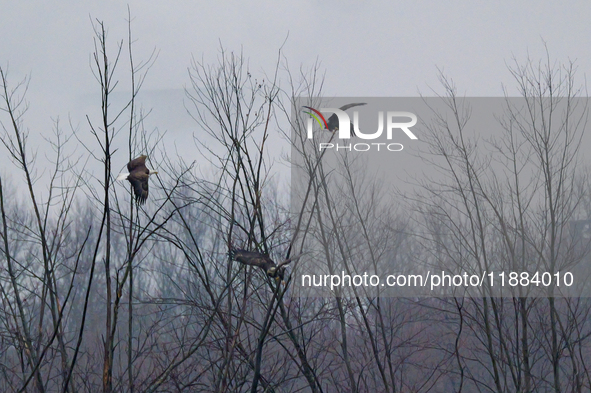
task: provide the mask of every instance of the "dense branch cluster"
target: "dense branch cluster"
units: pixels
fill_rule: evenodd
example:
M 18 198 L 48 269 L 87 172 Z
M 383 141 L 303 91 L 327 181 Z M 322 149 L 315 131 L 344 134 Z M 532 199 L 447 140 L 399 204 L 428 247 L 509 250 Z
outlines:
M 164 391 L 267 392 L 399 392 L 484 391 L 503 392 L 562 391 L 582 392 L 591 390 L 590 362 L 591 302 L 585 298 L 525 297 L 498 298 L 485 293 L 480 298 L 384 298 L 359 288 L 327 298 L 304 297 L 294 279 L 309 262 L 326 272 L 430 266 L 526 269 L 537 265 L 554 272 L 589 258 L 586 243 L 569 238 L 569 228 L 591 214 L 586 174 L 579 161 L 579 142 L 586 123 L 572 111 L 557 110 L 576 102 L 573 68 L 527 62 L 511 69 L 527 108 L 515 108 L 508 99 L 503 137 L 486 142 L 489 156 L 469 134 L 470 109 L 462 106 L 451 81 L 442 77 L 448 113 L 439 113 L 421 138 L 428 140 L 433 165 L 439 171 L 403 209 L 392 209 L 391 192 L 362 170 L 363 163 L 343 153 L 336 169 L 295 134 L 291 141 L 300 154 L 305 180 L 295 191 L 302 202 L 294 212 L 272 166 L 269 137 L 280 134 L 290 139 L 289 114 L 293 97 L 309 97 L 312 108 L 323 87 L 316 68 L 295 76 L 280 53 L 273 74 L 254 78 L 243 55 L 222 51 L 215 65 L 193 61 L 189 68 L 188 109 L 195 122 L 196 162 L 168 155 L 158 144 L 162 137 L 146 131 L 136 100 L 154 57 L 135 65 L 130 29 L 127 48 L 122 41 L 111 54 L 102 24 L 97 21 L 93 70 L 100 89 L 101 118 L 89 118 L 85 129 L 65 133 L 57 123 L 46 149 L 53 163 L 39 183 L 35 148 L 28 143 L 25 92 L 29 80 L 11 86 L 6 70 L 0 69 L 3 148 L 15 167 L 0 174 L 0 392 L 159 392 Z M 149 198 L 133 183 L 140 205 L 129 190 L 114 182 L 117 168 L 136 157 L 161 170 L 158 177 L 151 177 Z M 111 102 L 126 49 L 131 67 L 129 101 L 117 110 Z M 89 170 L 93 159 L 101 172 Z M 289 89 L 280 87 L 280 80 L 288 81 Z M 115 141 L 127 140 L 127 150 Z M 25 187 L 11 187 L 18 179 Z

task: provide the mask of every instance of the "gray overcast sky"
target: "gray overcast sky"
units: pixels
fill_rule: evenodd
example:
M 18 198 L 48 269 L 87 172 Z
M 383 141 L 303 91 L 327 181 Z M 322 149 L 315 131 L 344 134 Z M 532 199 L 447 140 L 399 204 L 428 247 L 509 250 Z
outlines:
M 187 68 L 192 55 L 212 62 L 218 54 L 220 41 L 228 50 L 244 50 L 254 68 L 270 68 L 276 57 L 277 50 L 289 32 L 285 53 L 292 66 L 312 64 L 318 57 L 327 72 L 326 93 L 336 96 L 407 96 L 428 91 L 428 86 L 436 86 L 437 67 L 443 68 L 467 95 L 501 95 L 501 82 L 511 82 L 505 64 L 514 56 L 521 60 L 529 53 L 535 60 L 544 54 L 542 39 L 547 42 L 551 55 L 558 59 L 576 59 L 583 74 L 591 64 L 591 5 L 586 1 L 563 3 L 552 1 L 392 1 L 307 1 L 289 2 L 255 1 L 248 2 L 170 1 L 110 1 L 92 2 L 64 0 L 59 2 L 36 1 L 4 2 L 0 14 L 0 60 L 3 66 L 9 63 L 13 77 L 32 73 L 31 94 L 39 94 L 40 104 L 51 109 L 54 114 L 68 113 L 68 107 L 51 97 L 57 92 L 68 96 L 95 91 L 96 87 L 89 70 L 89 55 L 92 51 L 93 37 L 90 16 L 106 22 L 112 42 L 126 36 L 127 3 L 131 7 L 137 59 L 145 58 L 154 47 L 161 52 L 147 82 L 146 89 L 182 88 L 187 82 Z
M 221 42 L 228 51 L 244 51 L 253 70 L 271 72 L 280 46 L 289 35 L 283 51 L 292 67 L 310 66 L 318 59 L 326 73 L 325 94 L 332 96 L 416 96 L 419 92 L 429 96 L 432 87 L 441 92 L 437 79 L 437 66 L 454 79 L 461 95 L 473 96 L 501 96 L 503 84 L 514 86 L 506 65 L 514 58 L 523 62 L 529 56 L 536 61 L 544 56 L 544 40 L 552 58 L 561 61 L 576 60 L 580 84 L 591 67 L 591 5 L 586 1 L 563 3 L 551 1 L 304 1 L 292 2 L 266 1 L 109 1 L 93 2 L 65 0 L 57 2 L 37 1 L 3 2 L 0 14 L 0 64 L 9 68 L 11 81 L 15 83 L 29 73 L 32 77 L 28 95 L 31 108 L 26 120 L 32 132 L 48 132 L 52 118 L 71 119 L 82 126 L 89 102 L 99 103 L 98 87 L 90 71 L 89 61 L 93 46 L 92 17 L 104 21 L 109 30 L 109 45 L 127 37 L 127 4 L 131 9 L 136 61 L 146 59 L 154 48 L 159 51 L 159 56 L 148 77 L 143 90 L 147 105 L 156 107 L 150 126 L 173 133 L 184 124 L 181 89 L 188 84 L 187 69 L 192 55 L 207 62 L 216 62 Z M 157 91 L 179 89 L 178 105 Z

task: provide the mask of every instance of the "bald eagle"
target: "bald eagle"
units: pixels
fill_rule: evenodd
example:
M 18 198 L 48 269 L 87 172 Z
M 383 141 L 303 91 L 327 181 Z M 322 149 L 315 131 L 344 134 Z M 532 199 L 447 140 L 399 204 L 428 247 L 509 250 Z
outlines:
M 242 249 L 232 248 L 229 253 L 231 259 L 247 265 L 261 267 L 269 277 L 274 278 L 278 281 L 283 281 L 285 273 L 285 266 L 293 260 L 293 258 L 284 261 L 278 265 L 268 256 L 262 253 L 243 250 Z
M 148 196 L 148 185 L 149 175 L 156 174 L 159 172 L 153 170 L 149 170 L 146 166 L 145 163 L 147 156 L 145 155 L 141 155 L 128 163 L 127 166 L 129 173 L 120 173 L 117 178 L 118 181 L 128 180 L 132 185 L 136 200 L 140 204 L 144 204 Z

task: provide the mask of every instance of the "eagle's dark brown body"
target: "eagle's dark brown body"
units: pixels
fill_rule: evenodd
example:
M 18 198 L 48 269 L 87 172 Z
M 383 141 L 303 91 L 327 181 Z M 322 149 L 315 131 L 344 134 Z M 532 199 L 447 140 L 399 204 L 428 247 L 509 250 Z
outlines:
M 270 257 L 262 253 L 243 250 L 242 249 L 232 248 L 230 252 L 230 257 L 234 260 L 247 265 L 259 267 L 264 270 L 269 277 L 284 280 L 285 270 L 284 264 L 289 263 L 289 261 L 278 266 L 276 264 Z
M 131 161 L 126 165 L 129 171 L 129 175 L 127 179 L 131 184 L 134 190 L 135 195 L 137 200 L 139 204 L 144 204 L 148 196 L 148 181 L 150 172 L 147 168 L 145 163 L 147 156 L 143 155 Z
M 147 156 L 145 155 L 141 155 L 128 163 L 127 166 L 129 173 L 125 174 L 120 174 L 116 180 L 128 180 L 132 185 L 136 200 L 139 204 L 143 204 L 148 197 L 149 189 L 148 182 L 150 174 L 156 174 L 156 171 L 150 171 L 145 164 Z

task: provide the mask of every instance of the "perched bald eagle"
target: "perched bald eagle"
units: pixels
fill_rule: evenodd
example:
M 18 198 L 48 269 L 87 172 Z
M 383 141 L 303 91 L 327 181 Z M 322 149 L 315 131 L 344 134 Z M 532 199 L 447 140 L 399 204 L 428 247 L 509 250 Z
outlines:
M 145 155 L 141 155 L 128 163 L 127 166 L 129 173 L 120 173 L 117 178 L 118 181 L 128 180 L 132 185 L 136 200 L 140 204 L 144 204 L 148 196 L 148 185 L 149 175 L 156 174 L 159 172 L 153 170 L 149 170 L 146 166 L 145 163 L 147 156 Z
M 270 277 L 283 281 L 285 273 L 285 266 L 293 260 L 293 257 L 277 265 L 270 257 L 262 253 L 243 250 L 242 249 L 232 248 L 229 253 L 231 259 L 247 265 L 261 267 L 266 273 Z

